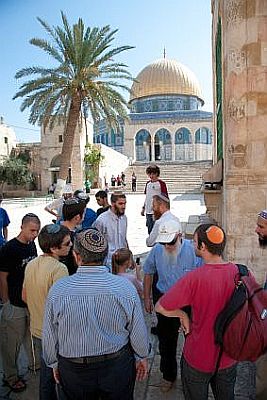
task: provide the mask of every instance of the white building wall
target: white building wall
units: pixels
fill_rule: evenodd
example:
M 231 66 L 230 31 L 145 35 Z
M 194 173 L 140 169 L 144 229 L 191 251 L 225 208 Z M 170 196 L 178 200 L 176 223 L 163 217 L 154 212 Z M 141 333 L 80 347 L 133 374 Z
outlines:
M 1 117 L 0 120 L 0 162 L 2 162 L 5 158 L 9 156 L 13 148 L 15 148 L 17 143 L 15 131 L 10 127 L 4 123 L 3 117 Z

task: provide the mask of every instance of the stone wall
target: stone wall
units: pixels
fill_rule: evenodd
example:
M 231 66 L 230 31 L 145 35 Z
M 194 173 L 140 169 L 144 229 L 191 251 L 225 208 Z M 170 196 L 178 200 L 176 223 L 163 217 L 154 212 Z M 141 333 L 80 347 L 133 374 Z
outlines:
M 217 22 L 220 15 L 222 23 L 222 42 L 223 92 L 224 172 L 224 179 L 222 197 L 223 204 L 222 215 L 222 222 L 228 236 L 227 255 L 228 259 L 247 264 L 251 267 L 259 280 L 263 282 L 265 278 L 267 256 L 258 248 L 257 237 L 254 233 L 257 215 L 260 210 L 267 207 L 267 107 L 267 0 L 222 0 L 218 2 L 213 1 L 213 44 L 215 43 Z
M 53 158 L 61 153 L 64 127 L 60 125 L 56 125 L 51 131 L 47 126 L 46 128 L 42 127 L 41 132 L 40 164 L 42 169 L 41 184 L 42 191 L 45 192 L 52 182 L 52 173 L 58 171 L 58 167 L 51 167 L 51 162 Z M 86 141 L 86 130 L 84 124 L 79 124 L 76 129 L 72 155 L 70 162 L 72 182 L 72 185 L 74 189 L 82 188 L 84 179 L 83 174 L 83 164 L 84 152 Z M 92 143 L 93 133 L 93 128 L 91 123 L 87 121 L 87 131 L 89 143 Z

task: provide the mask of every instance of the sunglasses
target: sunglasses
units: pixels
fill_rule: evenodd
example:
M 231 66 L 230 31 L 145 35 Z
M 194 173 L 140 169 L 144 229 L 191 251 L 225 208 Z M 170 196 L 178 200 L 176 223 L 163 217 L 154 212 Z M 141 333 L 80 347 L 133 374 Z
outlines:
M 71 240 L 69 240 L 65 243 L 62 243 L 61 246 L 65 246 L 66 247 L 70 246 L 71 242 Z
M 61 228 L 60 225 L 56 224 L 50 224 L 46 226 L 47 233 L 51 234 L 55 234 L 59 232 Z
M 166 243 L 160 242 L 161 245 L 166 245 L 171 246 L 175 245 L 178 239 L 178 234 L 172 241 L 167 243 L 165 242 Z

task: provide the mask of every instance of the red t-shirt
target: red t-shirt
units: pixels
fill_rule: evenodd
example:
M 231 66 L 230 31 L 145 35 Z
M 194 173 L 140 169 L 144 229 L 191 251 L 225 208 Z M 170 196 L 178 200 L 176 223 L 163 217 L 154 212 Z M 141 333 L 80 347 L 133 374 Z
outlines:
M 223 264 L 206 264 L 187 274 L 181 279 L 159 300 L 162 307 L 169 311 L 181 308 L 185 306 L 191 306 L 192 312 L 190 332 L 186 338 L 183 353 L 185 358 L 189 365 L 198 370 L 209 373 L 215 370 L 219 352 L 219 346 L 215 345 L 214 336 L 214 323 L 218 314 L 224 307 L 230 298 L 234 290 L 235 284 L 235 277 L 238 271 L 236 266 L 231 263 Z M 221 359 L 219 368 L 222 369 L 232 366 L 236 361 L 223 353 Z

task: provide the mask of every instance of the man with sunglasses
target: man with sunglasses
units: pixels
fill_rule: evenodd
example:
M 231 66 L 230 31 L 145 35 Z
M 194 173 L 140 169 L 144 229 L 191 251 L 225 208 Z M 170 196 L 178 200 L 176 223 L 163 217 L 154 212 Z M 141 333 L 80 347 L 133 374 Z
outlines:
M 38 242 L 43 254 L 29 262 L 25 270 L 25 275 L 23 285 L 22 298 L 27 305 L 30 313 L 30 329 L 36 346 L 40 354 L 41 364 L 39 392 L 40 396 L 40 400 L 57 400 L 53 370 L 45 365 L 41 355 L 41 349 L 42 329 L 45 303 L 49 289 L 58 279 L 68 275 L 68 271 L 65 265 L 58 260 L 62 256 L 66 256 L 72 246 L 69 229 L 64 226 L 56 224 L 51 224 L 43 227 L 38 237 Z
M 4 384 L 8 386 L 12 392 L 19 392 L 26 389 L 26 384 L 19 374 L 17 363 L 19 353 L 22 344 L 24 344 L 29 360 L 29 368 L 34 368 L 34 361 L 32 356 L 29 323 L 29 314 L 25 303 L 22 298 L 22 288 L 26 264 L 38 255 L 34 241 L 39 232 L 40 226 L 40 221 L 37 215 L 29 213 L 22 218 L 21 230 L 17 237 L 10 240 L 1 248 L 0 257 L 0 296 L 4 302 L 1 317 L 1 338 L 2 356 L 4 375 Z
M 190 241 L 182 238 L 182 232 L 180 222 L 173 219 L 171 219 L 162 223 L 159 227 L 159 232 L 155 244 L 144 263 L 144 296 L 145 308 L 147 312 L 151 313 L 153 309 L 153 305 L 151 295 L 151 291 L 154 273 L 158 273 L 158 280 L 156 286 L 159 298 L 165 293 L 179 280 L 185 275 L 199 266 L 202 261 L 195 254 L 194 249 Z M 157 330 L 159 342 L 159 350 L 161 358 L 160 369 L 163 375 L 163 379 L 161 383 L 161 392 L 168 392 L 172 387 L 177 375 L 177 365 L 176 354 L 178 335 L 180 324 L 179 318 L 169 318 L 157 313 L 158 321 Z

